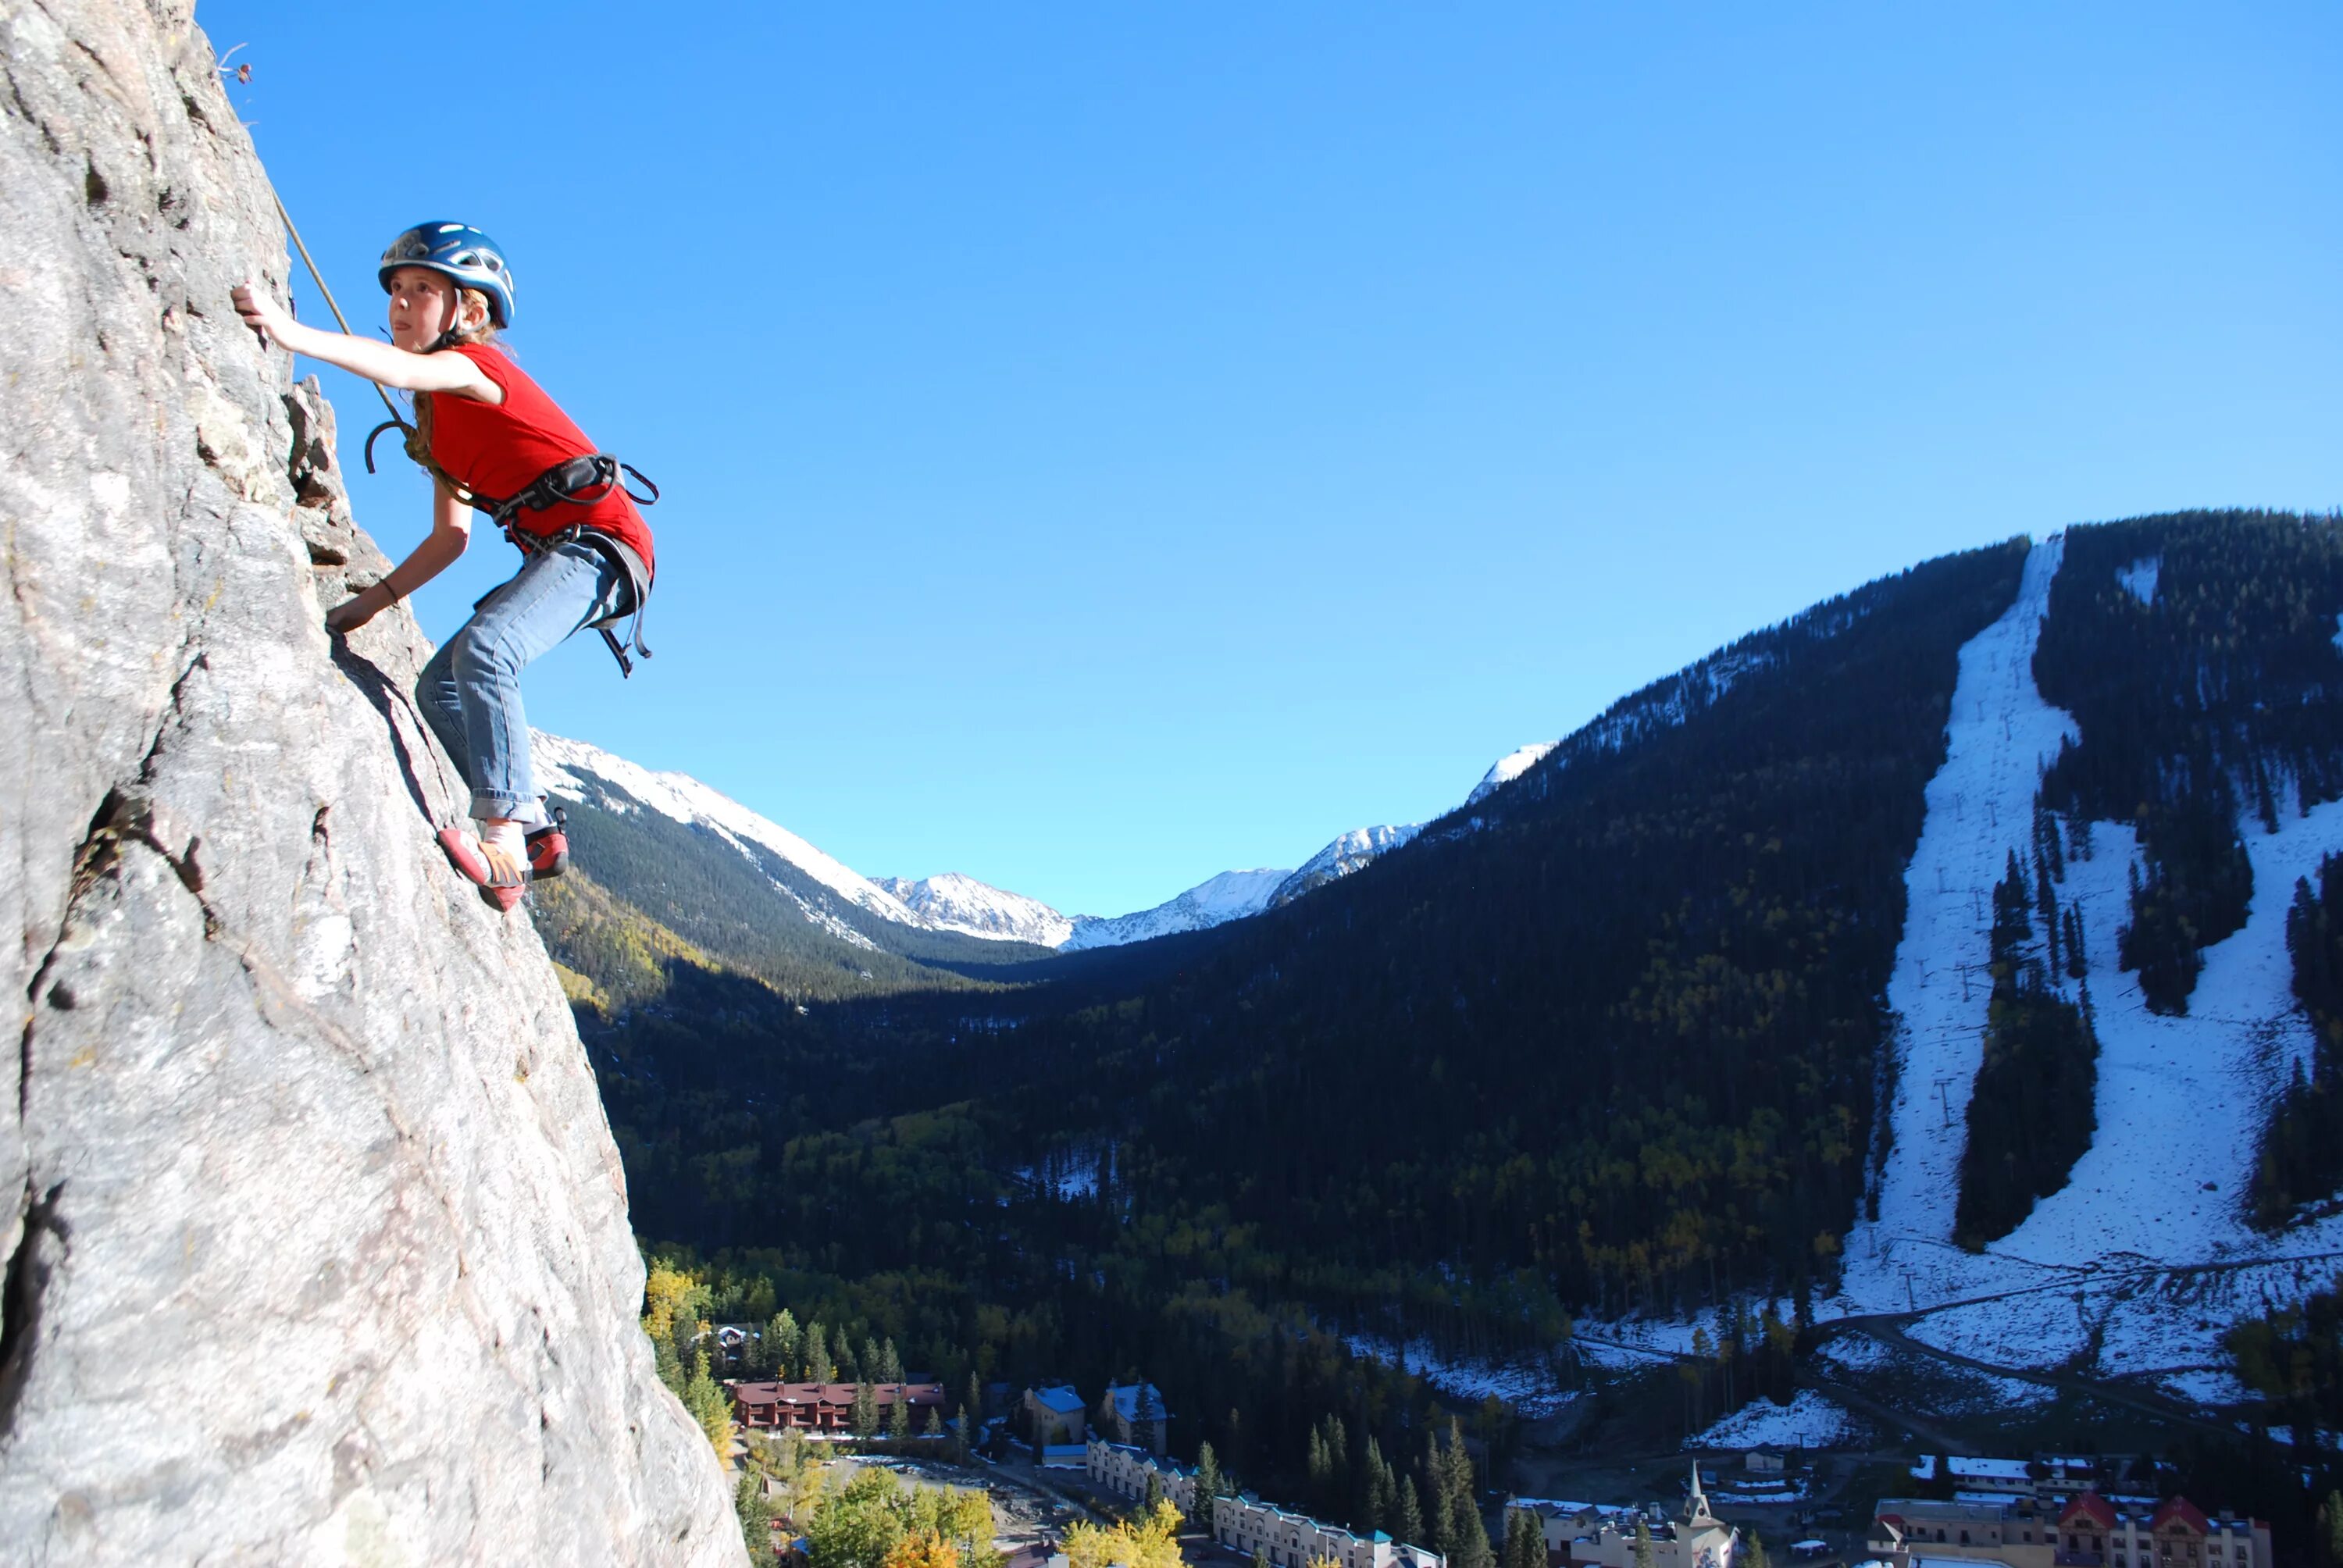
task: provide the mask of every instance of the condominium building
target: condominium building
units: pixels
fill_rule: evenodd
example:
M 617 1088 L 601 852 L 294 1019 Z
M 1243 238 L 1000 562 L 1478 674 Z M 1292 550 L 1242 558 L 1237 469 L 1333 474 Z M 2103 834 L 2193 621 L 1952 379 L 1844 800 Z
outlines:
M 852 1406 L 862 1385 L 852 1383 L 799 1383 L 729 1382 L 726 1385 L 733 1402 L 735 1421 L 751 1430 L 797 1430 L 814 1435 L 843 1435 L 852 1432 Z M 941 1384 L 930 1382 L 869 1384 L 881 1432 L 890 1424 L 891 1408 L 899 1402 L 909 1405 L 910 1430 L 915 1434 L 924 1432 L 929 1411 L 940 1411 L 946 1401 Z
M 1136 1382 L 1129 1384 L 1109 1384 L 1101 1402 L 1098 1425 L 1119 1443 L 1144 1445 L 1159 1455 L 1166 1452 L 1170 1415 L 1160 1392 L 1152 1383 Z
M 1081 1443 L 1085 1441 L 1087 1412 L 1080 1394 L 1069 1384 L 1026 1389 L 1022 1402 L 1036 1448 Z
M 1365 1535 L 1275 1506 L 1249 1495 L 1222 1496 L 1213 1503 L 1212 1533 L 1218 1543 L 1243 1555 L 1262 1555 L 1275 1568 L 1304 1568 L 1312 1562 L 1329 1560 L 1343 1568 L 1446 1568 L 1445 1557 L 1418 1546 L 1396 1542 L 1381 1530 Z
M 2026 1498 L 2004 1502 L 1975 1493 L 1952 1501 L 1883 1498 L 1868 1537 L 1869 1551 L 1900 1568 L 1906 1568 L 1914 1557 L 1997 1563 L 2011 1568 L 2271 1568 L 2270 1528 L 2263 1520 L 2210 1516 L 2186 1499 L 2108 1497 L 2087 1489 L 2059 1503 Z
M 1186 1515 L 1195 1513 L 1196 1486 L 1193 1471 L 1133 1444 L 1111 1442 L 1093 1436 L 1086 1446 L 1087 1471 L 1091 1481 L 1133 1500 L 1144 1498 L 1150 1475 L 1161 1484 L 1164 1495 Z

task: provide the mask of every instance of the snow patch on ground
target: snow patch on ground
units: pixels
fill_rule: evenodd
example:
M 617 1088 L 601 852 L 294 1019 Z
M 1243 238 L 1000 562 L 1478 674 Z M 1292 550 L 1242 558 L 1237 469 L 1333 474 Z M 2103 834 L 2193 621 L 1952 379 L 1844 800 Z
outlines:
M 2160 555 L 2140 558 L 2117 570 L 2118 582 L 2143 605 L 2152 605 L 2155 600 L 2160 571 Z
M 1841 1332 L 1819 1347 L 1818 1354 L 1841 1371 L 1856 1372 L 1875 1371 L 1889 1364 L 1896 1355 L 1894 1349 L 1867 1334 L 1856 1332 Z
M 1345 1341 L 1353 1354 L 1402 1367 L 1450 1395 L 1476 1401 L 1493 1396 L 1509 1403 L 1518 1413 L 1533 1419 L 1555 1413 L 1581 1396 L 1579 1391 L 1564 1389 L 1553 1370 L 1542 1366 L 1493 1364 L 1447 1361 L 1435 1354 L 1427 1340 L 1416 1339 L 1402 1350 L 1392 1339 L 1353 1332 Z
M 1762 1398 L 1715 1423 L 1685 1442 L 1686 1449 L 1825 1448 L 1838 1445 L 1853 1434 L 1855 1423 L 1845 1410 L 1814 1390 L 1802 1390 L 1786 1408 Z
M 871 952 L 882 951 L 879 945 L 829 910 L 820 909 L 779 881 L 769 879 L 769 883 L 775 891 L 796 904 L 809 922 L 851 946 Z

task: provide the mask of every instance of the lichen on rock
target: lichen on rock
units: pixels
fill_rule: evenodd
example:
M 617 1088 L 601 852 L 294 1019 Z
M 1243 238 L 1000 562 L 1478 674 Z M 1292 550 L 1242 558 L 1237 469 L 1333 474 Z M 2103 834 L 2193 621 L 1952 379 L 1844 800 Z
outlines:
M 465 795 L 408 695 L 428 646 L 402 607 L 341 644 L 322 630 L 322 609 L 388 564 L 353 520 L 337 470 L 330 407 L 237 322 L 227 294 L 247 274 L 283 286 L 287 263 L 266 182 L 186 5 L 101 0 L 0 1 L 0 929 L 15 932 L 0 967 L 19 1008 L 18 1047 L 0 1058 L 0 1562 L 734 1563 L 745 1560 L 721 1475 L 704 1438 L 658 1382 L 636 1319 L 642 1280 L 616 1151 L 556 973 L 526 919 L 497 915 L 444 864 L 432 839 Z

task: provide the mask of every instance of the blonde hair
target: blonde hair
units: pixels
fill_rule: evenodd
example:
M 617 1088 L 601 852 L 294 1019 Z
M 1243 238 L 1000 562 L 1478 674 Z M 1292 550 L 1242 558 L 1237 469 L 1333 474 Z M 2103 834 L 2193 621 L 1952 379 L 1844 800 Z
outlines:
M 469 287 L 459 287 L 458 291 L 458 320 L 461 320 L 465 310 L 477 302 L 481 313 L 481 325 L 468 332 L 451 332 L 457 342 L 466 344 L 484 344 L 492 342 L 500 335 L 501 329 L 496 325 L 488 297 L 483 291 Z

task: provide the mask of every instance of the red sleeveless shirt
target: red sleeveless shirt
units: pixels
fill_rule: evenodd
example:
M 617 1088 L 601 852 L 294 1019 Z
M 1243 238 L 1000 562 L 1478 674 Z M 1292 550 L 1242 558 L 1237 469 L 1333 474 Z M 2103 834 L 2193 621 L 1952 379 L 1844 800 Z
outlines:
M 472 360 L 505 394 L 500 405 L 457 396 L 432 394 L 432 457 L 444 471 L 479 494 L 494 498 L 514 496 L 555 464 L 599 450 L 540 387 L 505 355 L 488 345 L 456 345 L 452 350 Z M 655 567 L 650 531 L 632 500 L 616 488 L 591 503 L 561 505 L 541 511 L 522 508 L 511 519 L 518 529 L 542 538 L 581 523 L 615 536 L 639 556 L 648 571 Z

